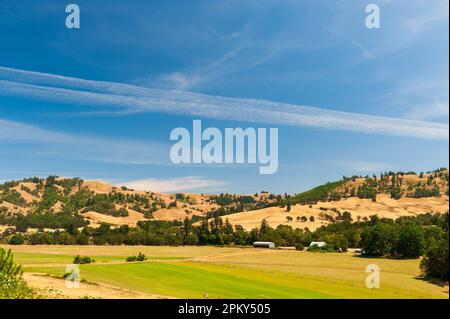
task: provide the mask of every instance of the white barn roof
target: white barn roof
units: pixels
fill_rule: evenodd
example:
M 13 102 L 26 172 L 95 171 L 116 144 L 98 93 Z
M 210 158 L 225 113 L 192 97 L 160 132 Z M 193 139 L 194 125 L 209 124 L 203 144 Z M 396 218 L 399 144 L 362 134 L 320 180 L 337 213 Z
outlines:
M 326 242 L 320 241 L 322 242 L 312 242 L 310 243 L 310 247 L 315 245 L 319 247 L 323 247 L 326 246 Z

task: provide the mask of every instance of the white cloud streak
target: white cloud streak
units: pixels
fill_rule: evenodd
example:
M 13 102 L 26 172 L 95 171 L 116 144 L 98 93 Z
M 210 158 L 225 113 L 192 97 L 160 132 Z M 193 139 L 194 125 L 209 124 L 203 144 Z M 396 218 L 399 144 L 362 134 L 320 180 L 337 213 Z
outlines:
M 449 139 L 449 124 L 392 118 L 354 113 L 335 111 L 316 107 L 288 104 L 256 99 L 245 99 L 221 97 L 176 90 L 151 89 L 125 84 L 109 82 L 93 81 L 50 74 L 0 67 L 0 95 L 23 97 L 63 103 L 86 105 L 102 108 L 106 107 L 109 111 L 122 113 L 153 112 L 223 120 L 230 120 L 277 125 L 282 125 L 350 131 L 363 133 L 431 139 Z
M 189 176 L 187 177 L 182 177 L 162 180 L 158 179 L 147 179 L 118 183 L 117 186 L 125 186 L 132 189 L 140 191 L 170 192 L 182 192 L 200 189 L 207 189 L 210 191 L 214 191 L 218 187 L 225 185 L 225 181 L 204 178 L 195 176 Z

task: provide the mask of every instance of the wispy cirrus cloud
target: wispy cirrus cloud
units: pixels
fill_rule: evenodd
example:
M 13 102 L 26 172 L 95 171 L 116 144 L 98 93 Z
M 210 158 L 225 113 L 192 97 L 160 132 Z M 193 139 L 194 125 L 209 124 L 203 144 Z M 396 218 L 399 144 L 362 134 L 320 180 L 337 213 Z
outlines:
M 120 83 L 93 81 L 44 73 L 0 67 L 0 95 L 15 96 L 65 103 L 84 105 L 96 107 L 101 111 L 125 113 L 154 112 L 223 120 L 230 120 L 277 125 L 284 125 L 349 131 L 363 133 L 431 139 L 448 139 L 449 131 L 448 124 L 412 120 L 336 111 L 315 107 L 274 102 L 265 100 L 232 98 L 208 95 L 184 91 L 152 89 Z
M 449 112 L 449 97 L 448 92 L 449 86 L 448 77 L 448 73 L 442 72 L 437 73 L 431 72 L 426 73 L 424 72 L 418 77 L 411 77 L 407 80 L 402 80 L 392 81 L 393 88 L 385 93 L 379 96 L 382 105 L 401 114 L 405 118 L 415 120 L 437 121 L 441 123 L 447 123 Z
M 448 100 L 444 102 L 437 100 L 433 104 L 429 105 L 419 105 L 417 106 L 409 112 L 408 117 L 412 119 L 427 120 L 431 120 L 444 118 L 448 119 L 449 115 L 449 102 Z
M 333 166 L 345 169 L 347 172 L 370 173 L 376 173 L 394 168 L 392 164 L 377 162 L 366 161 L 344 160 L 333 160 L 326 162 Z
M 45 129 L 31 125 L 8 120 L 0 119 L 0 144 L 4 145 L 9 143 L 9 153 L 13 153 L 18 145 L 25 144 L 29 154 L 33 156 L 48 156 L 60 158 L 68 158 L 78 160 L 85 160 L 114 163 L 133 164 L 163 164 L 168 162 L 168 158 L 169 146 L 163 143 L 120 139 L 111 139 L 93 136 L 73 135 Z
M 146 179 L 131 181 L 127 182 L 117 183 L 118 186 L 125 186 L 132 189 L 142 191 L 170 192 L 182 192 L 201 189 L 206 189 L 210 191 L 213 191 L 220 187 L 224 186 L 226 184 L 224 181 L 195 176 L 186 176 L 188 177 L 183 177 L 160 180 L 162 179 Z

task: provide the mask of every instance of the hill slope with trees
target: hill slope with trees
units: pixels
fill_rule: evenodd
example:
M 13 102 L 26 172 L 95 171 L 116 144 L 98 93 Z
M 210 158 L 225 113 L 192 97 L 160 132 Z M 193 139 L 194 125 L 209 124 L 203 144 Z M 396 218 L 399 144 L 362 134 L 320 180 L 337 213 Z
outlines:
M 19 232 L 42 230 L 54 231 L 68 229 L 73 232 L 87 226 L 96 229 L 105 224 L 113 228 L 123 226 L 136 227 L 139 222 L 152 221 L 183 222 L 186 218 L 196 225 L 206 219 L 210 221 L 218 217 L 226 217 L 233 226 L 239 225 L 248 231 L 259 226 L 263 218 L 272 227 L 287 225 L 297 228 L 313 230 L 343 219 L 345 215 L 352 214 L 352 222 L 368 220 L 370 216 L 375 214 L 383 218 L 398 218 L 404 216 L 414 216 L 425 213 L 445 213 L 448 209 L 448 169 L 442 168 L 437 170 L 424 173 L 404 172 L 386 172 L 376 176 L 360 176 L 344 177 L 338 181 L 330 182 L 307 191 L 291 195 L 272 194 L 264 192 L 249 195 L 227 194 L 190 194 L 186 193 L 168 194 L 135 191 L 124 187 L 119 187 L 98 181 L 84 181 L 78 178 L 62 178 L 55 176 L 44 178 L 28 178 L 18 181 L 7 182 L 0 185 L 0 231 Z

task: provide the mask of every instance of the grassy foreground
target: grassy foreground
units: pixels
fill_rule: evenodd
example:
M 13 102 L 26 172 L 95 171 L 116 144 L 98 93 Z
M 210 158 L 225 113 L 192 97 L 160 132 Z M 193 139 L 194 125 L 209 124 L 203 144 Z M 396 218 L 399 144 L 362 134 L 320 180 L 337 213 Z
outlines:
M 448 289 L 419 279 L 419 260 L 376 259 L 355 257 L 351 254 L 297 252 L 293 250 L 265 250 L 249 248 L 211 247 L 182 247 L 120 246 L 116 247 L 106 246 L 1 246 L 14 250 L 16 262 L 22 264 L 26 272 L 35 273 L 44 273 L 61 277 L 64 273 L 66 265 L 71 263 L 75 254 L 93 257 L 97 263 L 80 266 L 81 277 L 90 282 L 109 285 L 143 293 L 155 294 L 179 298 L 202 298 L 207 294 L 209 298 L 448 298 Z M 377 264 L 381 270 L 381 287 L 377 289 L 368 289 L 365 285 L 365 267 L 370 264 Z M 124 263 L 125 257 L 142 252 L 148 256 L 149 260 L 143 263 Z

